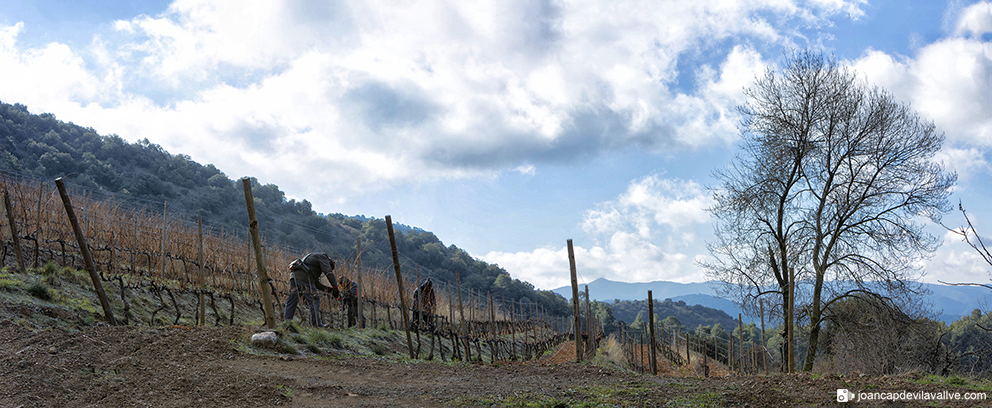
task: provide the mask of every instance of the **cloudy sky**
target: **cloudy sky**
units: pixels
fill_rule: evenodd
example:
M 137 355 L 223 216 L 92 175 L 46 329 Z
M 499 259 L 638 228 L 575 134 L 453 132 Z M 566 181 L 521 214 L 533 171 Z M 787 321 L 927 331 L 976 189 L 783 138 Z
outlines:
M 739 135 L 735 107 L 743 102 L 742 91 L 762 70 L 780 65 L 785 50 L 819 46 L 934 121 L 947 138 L 941 159 L 961 176 L 952 201 L 962 200 L 979 230 L 992 237 L 992 49 L 992 3 L 967 1 L 758 0 L 754 1 L 331 1 L 99 1 L 0 1 L 0 100 L 133 141 L 146 138 L 174 154 L 184 153 L 201 163 L 213 163 L 233 179 L 248 175 L 280 186 L 291 198 L 310 200 L 318 212 L 385 216 L 435 232 L 441 239 L 544 289 L 569 283 L 565 239 L 574 239 L 581 279 L 704 281 L 705 275 L 695 262 L 706 255 L 705 242 L 713 239 L 707 188 L 715 184 L 710 174 L 733 159 Z M 926 267 L 925 281 L 988 281 L 989 266 L 950 236 Z M 960 214 L 950 213 L 944 221 L 960 225 Z

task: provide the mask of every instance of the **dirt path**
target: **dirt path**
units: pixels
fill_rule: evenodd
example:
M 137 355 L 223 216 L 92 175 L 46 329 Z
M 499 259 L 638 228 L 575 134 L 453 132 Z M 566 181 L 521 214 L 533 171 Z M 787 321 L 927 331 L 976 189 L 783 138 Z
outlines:
M 328 357 L 294 357 L 245 353 L 251 329 L 242 327 L 202 328 L 174 327 L 148 328 L 122 327 L 92 327 L 75 333 L 53 330 L 33 332 L 9 321 L 0 322 L 0 406 L 7 407 L 263 407 L 267 406 L 346 407 L 538 406 L 542 407 L 597 406 L 647 407 L 658 406 L 833 406 L 837 388 L 889 390 L 944 390 L 912 383 L 902 378 L 842 378 L 835 376 L 816 378 L 806 375 L 756 377 L 686 378 L 637 374 L 588 364 L 575 364 L 566 342 L 555 354 L 535 363 L 509 362 L 483 365 L 396 360 L 379 357 L 343 357 L 347 351 Z

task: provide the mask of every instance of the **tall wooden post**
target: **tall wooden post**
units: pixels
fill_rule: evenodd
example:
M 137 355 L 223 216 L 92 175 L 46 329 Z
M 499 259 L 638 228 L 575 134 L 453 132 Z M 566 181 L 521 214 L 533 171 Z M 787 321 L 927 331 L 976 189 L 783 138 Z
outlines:
M 202 220 L 198 217 L 198 247 L 199 269 L 198 286 L 199 284 L 199 297 L 198 295 L 199 306 L 198 317 L 199 325 L 205 325 L 205 303 L 204 294 L 206 286 L 205 284 L 204 261 L 203 239 L 202 226 Z
M 61 177 L 55 180 L 57 188 L 63 202 L 69 221 L 73 228 L 76 239 L 83 257 L 84 263 L 88 271 L 105 314 L 105 317 L 109 325 L 116 325 L 116 321 L 103 288 L 101 280 L 96 270 L 84 236 L 81 230 Z
M 27 272 L 23 258 L 20 242 L 11 202 L 9 197 L 9 193 L 6 187 L 4 187 L 3 197 L 6 214 L 14 246 L 17 263 L 21 273 Z
M 586 329 L 588 337 L 587 338 L 587 358 L 595 357 L 596 352 L 595 347 L 595 342 L 593 322 L 593 317 L 591 309 L 591 303 L 589 297 L 589 292 L 588 285 L 585 285 L 585 291 L 586 299 L 585 303 L 586 307 Z
M 576 361 L 577 363 L 582 360 L 581 335 L 581 326 L 579 304 L 578 292 L 577 275 L 572 240 L 568 238 L 567 243 L 568 255 L 570 267 L 570 273 L 572 289 L 572 296 L 574 323 L 575 339 Z
M 463 340 L 463 344 L 465 349 L 465 361 L 471 361 L 471 351 L 468 342 L 466 333 L 464 309 L 460 283 L 460 273 L 456 270 L 455 272 L 458 298 L 460 319 L 459 332 Z
M 690 340 L 688 328 L 685 334 L 686 352 L 686 361 L 687 365 L 691 365 L 690 344 Z
M 358 300 L 358 309 L 357 307 L 358 320 L 357 324 L 360 329 L 364 329 L 365 327 L 363 304 L 364 302 L 362 281 L 361 258 L 361 237 L 356 237 L 356 272 Z
M 269 280 L 264 260 L 258 224 L 256 217 L 250 179 L 247 176 L 241 179 L 243 186 L 249 220 L 249 230 L 253 244 L 254 249 L 260 295 L 263 305 L 265 323 L 268 329 L 274 329 L 275 325 L 274 312 L 270 293 L 267 286 Z
M 744 357 L 743 342 L 743 331 L 742 316 L 739 312 L 739 337 L 738 348 L 739 350 L 738 355 L 741 359 L 741 363 L 739 367 L 739 371 L 742 375 L 744 372 L 744 368 L 743 364 L 744 362 L 743 355 Z
M 390 215 L 386 215 L 385 219 L 387 226 L 387 230 L 390 243 L 395 274 L 396 276 L 402 316 L 407 339 L 408 347 L 411 359 L 415 358 L 410 331 L 410 325 L 408 313 L 405 302 L 403 283 L 398 255 L 393 228 Z
M 35 233 L 34 267 L 39 267 L 39 244 L 42 240 L 42 224 L 43 220 L 42 213 L 42 208 L 44 188 L 44 181 L 39 181 L 39 187 L 37 211 L 37 223 Z
M 655 332 L 653 300 L 653 295 L 651 290 L 648 291 L 649 327 L 649 348 L 650 352 L 649 356 L 650 360 L 650 367 L 652 375 L 656 375 L 657 373 L 656 353 L 655 342 Z
M 167 201 L 164 205 L 163 216 L 162 238 L 161 243 L 161 259 L 159 271 L 159 279 L 165 279 L 166 248 L 168 220 L 167 215 Z

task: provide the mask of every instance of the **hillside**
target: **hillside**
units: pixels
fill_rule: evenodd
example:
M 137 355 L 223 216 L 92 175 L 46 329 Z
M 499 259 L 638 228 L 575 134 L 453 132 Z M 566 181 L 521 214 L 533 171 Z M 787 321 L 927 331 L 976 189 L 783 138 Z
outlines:
M 160 212 L 167 202 L 169 214 L 192 220 L 201 216 L 205 228 L 223 229 L 243 236 L 247 224 L 242 186 L 211 164 L 202 165 L 181 154 L 172 154 L 145 139 L 130 144 L 118 135 L 101 136 L 94 129 L 60 121 L 50 114 L 33 115 L 24 105 L 0 103 L 0 170 L 8 177 L 45 181 L 64 176 L 67 182 L 95 197 L 107 197 Z M 311 251 L 324 251 L 343 261 L 356 259 L 356 240 L 360 237 L 363 243 L 362 262 L 364 267 L 391 268 L 391 255 L 383 218 L 351 217 L 341 214 L 317 214 L 309 201 L 288 200 L 278 186 L 251 178 L 261 234 L 266 243 L 292 248 L 301 255 Z M 463 288 L 511 300 L 537 303 L 553 314 L 567 314 L 569 309 L 565 299 L 548 291 L 537 291 L 531 284 L 513 278 L 502 268 L 475 259 L 455 245 L 446 245 L 432 233 L 412 226 L 396 225 L 398 246 L 403 268 L 432 278 L 438 283 L 454 283 L 456 270 L 460 273 Z
M 721 310 L 736 320 L 740 307 L 730 300 L 716 296 L 712 282 L 694 283 L 682 283 L 662 281 L 631 283 L 611 281 L 601 278 L 588 283 L 591 299 L 607 302 L 646 300 L 648 290 L 652 290 L 653 299 L 659 300 L 670 299 L 677 302 L 682 301 L 690 305 L 698 305 Z M 955 286 L 924 283 L 922 287 L 930 293 L 927 299 L 930 308 L 938 320 L 949 324 L 970 314 L 975 309 L 986 309 L 992 302 L 992 292 L 985 288 L 968 286 Z M 557 293 L 566 296 L 572 289 L 568 286 L 552 289 Z M 756 321 L 756 317 L 743 315 L 744 322 Z M 615 311 L 617 320 L 632 321 L 621 318 L 621 314 Z

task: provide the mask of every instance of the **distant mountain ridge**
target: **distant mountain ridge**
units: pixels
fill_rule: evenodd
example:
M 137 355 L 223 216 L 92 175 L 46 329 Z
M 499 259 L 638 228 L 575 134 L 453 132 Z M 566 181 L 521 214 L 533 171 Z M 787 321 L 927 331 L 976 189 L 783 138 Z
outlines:
M 642 282 L 632 283 L 612 281 L 604 278 L 600 278 L 588 283 L 590 299 L 609 303 L 615 300 L 646 300 L 647 291 L 651 289 L 653 298 L 659 301 L 670 299 L 674 301 L 683 301 L 690 305 L 700 305 L 721 310 L 735 318 L 741 313 L 740 307 L 730 300 L 718 296 L 713 288 L 718 282 L 684 283 L 665 281 Z M 992 291 L 982 287 L 966 286 L 958 286 L 924 283 L 924 287 L 931 292 L 927 300 L 931 303 L 932 309 L 938 316 L 938 320 L 950 323 L 966 315 L 970 315 L 973 309 L 992 309 Z M 571 286 L 565 286 L 551 290 L 569 299 L 571 295 Z M 752 320 L 746 314 L 743 318 L 745 322 Z

